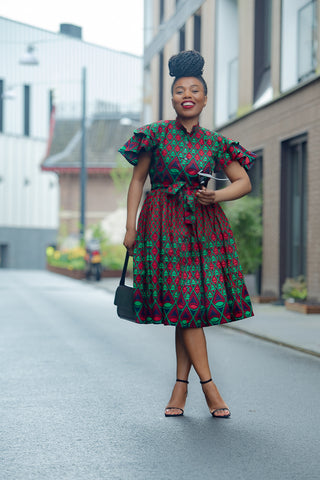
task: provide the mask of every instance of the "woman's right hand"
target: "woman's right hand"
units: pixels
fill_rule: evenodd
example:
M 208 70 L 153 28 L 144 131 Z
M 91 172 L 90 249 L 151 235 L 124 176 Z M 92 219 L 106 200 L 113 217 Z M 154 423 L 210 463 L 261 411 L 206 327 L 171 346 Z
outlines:
M 127 230 L 127 231 L 124 238 L 123 244 L 127 249 L 130 256 L 134 255 L 133 254 L 133 251 L 136 239 L 137 233 L 135 229 L 131 230 Z

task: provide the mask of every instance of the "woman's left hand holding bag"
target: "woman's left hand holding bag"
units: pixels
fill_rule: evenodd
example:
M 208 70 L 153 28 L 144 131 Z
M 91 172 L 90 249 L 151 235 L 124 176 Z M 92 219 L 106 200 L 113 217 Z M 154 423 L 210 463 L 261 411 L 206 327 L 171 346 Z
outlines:
M 133 254 L 134 246 L 136 239 L 136 237 L 137 233 L 135 229 L 128 229 L 125 235 L 124 242 L 123 240 L 123 245 L 126 247 L 129 254 L 131 257 Z

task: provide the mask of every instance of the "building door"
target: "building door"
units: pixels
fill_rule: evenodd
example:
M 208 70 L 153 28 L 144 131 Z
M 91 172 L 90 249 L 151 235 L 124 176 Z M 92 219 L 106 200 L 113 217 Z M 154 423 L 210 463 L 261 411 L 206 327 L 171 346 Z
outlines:
M 281 214 L 280 219 L 281 223 L 280 230 L 280 287 L 282 286 L 286 278 L 292 278 L 302 275 L 306 275 L 307 222 L 307 136 L 303 135 L 295 138 L 283 143 L 282 148 L 281 183 Z

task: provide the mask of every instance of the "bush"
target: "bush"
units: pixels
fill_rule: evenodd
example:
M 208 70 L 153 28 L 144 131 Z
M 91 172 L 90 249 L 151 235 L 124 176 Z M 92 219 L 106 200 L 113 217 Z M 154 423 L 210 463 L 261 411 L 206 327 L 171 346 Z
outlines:
M 102 263 L 103 267 L 109 270 L 122 270 L 124 262 L 126 251 L 124 245 L 109 245 L 102 253 Z M 132 272 L 133 268 L 132 263 L 132 258 L 131 256 L 128 265 L 128 272 Z
M 307 285 L 304 276 L 299 276 L 295 278 L 287 278 L 284 283 L 282 287 L 282 298 L 287 300 L 290 299 L 294 299 L 299 301 L 306 300 L 307 296 Z
M 223 204 L 223 208 L 227 216 L 234 234 L 240 261 L 244 274 L 256 273 L 262 262 L 262 202 L 261 197 L 246 196 L 233 202 L 227 202 Z
M 103 229 L 100 223 L 96 224 L 91 227 L 92 233 L 92 237 L 98 240 L 100 244 L 102 260 L 101 261 L 103 268 L 109 270 L 122 270 L 124 262 L 126 251 L 124 245 L 114 244 L 110 244 L 109 240 L 107 235 Z M 128 271 L 131 272 L 132 270 L 132 258 L 128 264 Z
M 46 252 L 48 264 L 55 267 L 65 268 L 69 270 L 85 270 L 86 266 L 85 257 L 86 252 L 83 247 L 79 246 L 61 251 L 50 246 L 48 247 Z M 102 258 L 101 263 L 104 269 L 111 270 L 122 270 L 126 253 L 123 245 L 104 245 L 104 249 L 100 252 Z M 133 267 L 132 264 L 132 259 L 129 259 L 128 272 L 132 272 Z
M 85 249 L 79 246 L 66 250 L 56 250 L 51 246 L 46 249 L 47 263 L 55 267 L 66 268 L 70 270 L 85 270 L 85 261 L 84 257 L 86 252 L 85 253 Z

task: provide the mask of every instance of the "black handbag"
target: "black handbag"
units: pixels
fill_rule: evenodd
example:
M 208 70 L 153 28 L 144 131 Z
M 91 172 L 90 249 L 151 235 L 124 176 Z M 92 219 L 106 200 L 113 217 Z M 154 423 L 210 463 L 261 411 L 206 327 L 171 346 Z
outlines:
M 125 285 L 125 280 L 129 256 L 127 251 L 119 285 L 116 290 L 115 294 L 114 303 L 117 307 L 117 313 L 119 317 L 130 321 L 135 322 L 136 320 L 136 315 L 134 309 L 134 301 L 133 297 L 134 291 L 133 287 Z

